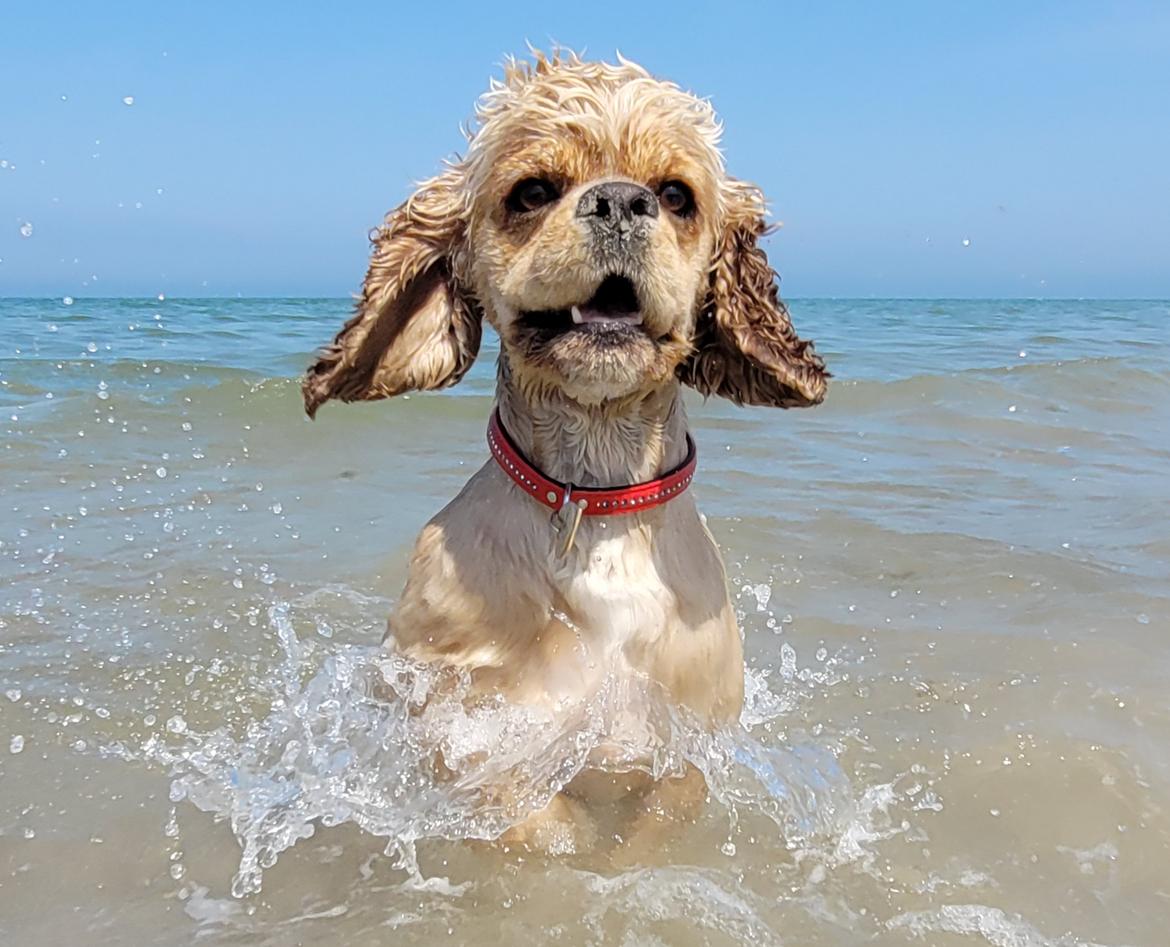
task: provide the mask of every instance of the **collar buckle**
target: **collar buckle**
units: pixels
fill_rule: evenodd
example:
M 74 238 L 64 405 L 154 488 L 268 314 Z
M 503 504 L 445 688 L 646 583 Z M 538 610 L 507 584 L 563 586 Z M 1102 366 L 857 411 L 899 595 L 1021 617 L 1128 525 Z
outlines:
M 551 521 L 554 531 L 559 534 L 565 533 L 564 541 L 559 552 L 560 557 L 566 557 L 573 547 L 578 530 L 588 502 L 585 497 L 574 501 L 572 495 L 573 487 L 572 483 L 566 483 L 564 489 L 564 496 L 560 508 L 552 514 Z

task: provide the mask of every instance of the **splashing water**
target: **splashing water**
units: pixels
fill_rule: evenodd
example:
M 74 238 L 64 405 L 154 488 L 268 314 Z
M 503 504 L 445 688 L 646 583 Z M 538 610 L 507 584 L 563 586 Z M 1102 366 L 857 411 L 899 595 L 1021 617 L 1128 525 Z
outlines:
M 185 725 L 148 739 L 139 757 L 171 769 L 171 797 L 227 819 L 243 851 L 231 890 L 238 898 L 260 891 L 263 873 L 286 850 L 323 827 L 350 823 L 387 840 L 387 853 L 397 855 L 399 865 L 417 873 L 414 844 L 427 839 L 494 839 L 544 805 L 585 768 L 593 752 L 604 744 L 609 767 L 617 772 L 639 770 L 659 778 L 683 773 L 688 763 L 702 771 L 712 797 L 732 812 L 747 806 L 770 817 L 792 852 L 842 828 L 851 813 L 848 782 L 830 751 L 814 745 L 766 746 L 747 729 L 783 714 L 788 705 L 769 690 L 763 675 L 749 671 L 743 723 L 712 732 L 646 686 L 612 678 L 571 712 L 552 715 L 542 708 L 510 704 L 497 697 L 471 697 L 467 676 L 421 664 L 377 647 L 298 639 L 287 602 L 268 609 L 284 658 L 270 681 L 271 712 L 236 736 L 223 728 L 201 734 Z M 650 755 L 620 745 L 615 753 L 613 723 L 636 708 L 656 733 Z

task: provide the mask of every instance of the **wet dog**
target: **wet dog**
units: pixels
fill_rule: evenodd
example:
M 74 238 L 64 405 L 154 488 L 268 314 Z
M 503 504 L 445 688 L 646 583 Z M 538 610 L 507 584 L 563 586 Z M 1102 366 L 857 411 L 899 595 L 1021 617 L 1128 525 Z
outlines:
M 390 621 L 386 644 L 412 658 L 465 672 L 475 691 L 565 714 L 609 680 L 629 680 L 657 690 L 711 728 L 737 719 L 745 687 L 742 647 L 719 553 L 688 491 L 695 458 L 682 397 L 683 385 L 743 404 L 801 408 L 823 400 L 828 376 L 812 345 L 795 334 L 759 240 L 766 230 L 762 192 L 726 174 L 718 145 L 720 128 L 710 104 L 624 60 L 613 66 L 560 53 L 510 65 L 480 101 L 467 152 L 390 213 L 373 238 L 373 255 L 355 314 L 309 370 L 302 389 L 310 417 L 325 401 L 374 399 L 456 384 L 476 358 L 485 318 L 501 337 L 496 406 L 489 429 L 490 459 L 417 537 L 406 585 Z M 547 806 L 510 830 L 508 841 L 535 849 L 565 851 L 585 846 L 593 834 L 590 803 L 610 790 L 631 794 L 639 811 L 623 835 L 649 837 L 692 813 L 706 792 L 699 772 L 654 781 L 649 774 L 655 735 L 633 706 L 612 721 L 614 752 L 603 749 Z

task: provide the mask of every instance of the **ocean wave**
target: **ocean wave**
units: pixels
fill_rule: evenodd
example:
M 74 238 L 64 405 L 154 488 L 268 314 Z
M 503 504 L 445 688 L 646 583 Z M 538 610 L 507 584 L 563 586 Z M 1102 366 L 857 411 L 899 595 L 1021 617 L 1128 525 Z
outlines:
M 827 406 L 857 414 L 871 414 L 901 409 L 919 409 L 924 406 L 949 405 L 998 404 L 1006 395 L 1019 394 L 1071 407 L 1134 409 L 1133 391 L 1142 391 L 1145 398 L 1157 398 L 1170 391 L 1170 370 L 1155 363 L 1116 356 L 1101 356 L 1058 361 L 1023 363 L 1017 365 L 915 374 L 907 377 L 886 380 L 837 378 L 831 386 Z
M 1170 371 L 1155 360 L 1106 355 L 1084 358 L 942 372 L 928 372 L 888 379 L 835 377 L 824 411 L 860 416 L 933 407 L 996 404 L 1012 394 L 1044 400 L 1057 407 L 1133 411 L 1170 393 Z M 266 372 L 237 365 L 203 361 L 159 359 L 96 359 L 0 358 L 4 402 L 11 407 L 48 397 L 65 398 L 104 391 L 148 402 L 167 397 L 191 399 L 193 411 L 202 404 L 221 409 L 223 405 L 216 395 L 228 392 L 249 411 L 282 400 L 300 402 L 300 375 L 293 371 L 307 360 L 304 356 L 283 356 L 282 372 Z M 482 366 L 461 385 L 430 398 L 413 396 L 423 404 L 416 411 L 442 413 L 438 400 L 489 399 L 494 395 L 494 378 Z M 729 408 L 717 406 L 714 413 L 728 416 Z M 412 395 L 391 400 L 395 405 L 411 400 Z M 1132 392 L 1143 392 L 1136 405 Z
M 902 930 L 928 942 L 934 941 L 937 934 L 976 936 L 992 947 L 1103 947 L 1068 934 L 1054 938 L 1046 937 L 1019 915 L 1011 915 L 998 908 L 977 904 L 947 904 L 937 909 L 904 913 L 889 920 L 886 925 L 889 930 Z
M 166 401 L 198 414 L 201 410 L 263 411 L 267 405 L 285 402 L 300 409 L 300 373 L 272 373 L 228 364 L 160 359 L 91 359 L 0 358 L 0 404 L 18 408 L 46 400 L 57 401 L 56 408 L 72 400 L 119 400 L 132 403 L 155 404 Z M 401 404 L 416 400 L 434 407 L 437 400 L 458 402 L 466 398 L 491 398 L 495 386 L 485 378 L 440 392 L 400 396 L 388 403 Z M 298 366 L 304 361 L 297 356 L 289 361 Z

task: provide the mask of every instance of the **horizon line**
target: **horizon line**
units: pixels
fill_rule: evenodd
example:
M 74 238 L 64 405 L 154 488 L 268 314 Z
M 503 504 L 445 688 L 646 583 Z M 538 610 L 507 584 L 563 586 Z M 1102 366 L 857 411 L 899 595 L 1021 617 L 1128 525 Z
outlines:
M 795 295 L 782 297 L 782 301 L 962 301 L 966 302 L 989 301 L 1025 301 L 1029 302 L 1052 301 L 1118 302 L 1170 302 L 1170 296 L 1109 296 L 1088 295 L 1050 296 L 976 295 L 968 296 L 944 295 Z M 233 300 L 268 300 L 350 302 L 356 301 L 357 296 L 244 294 L 224 295 L 161 295 L 132 295 L 120 294 L 79 296 L 70 294 L 39 295 L 0 293 L 0 300 L 61 302 L 66 298 L 74 302 L 94 300 L 130 301 L 164 303 L 172 301 Z

